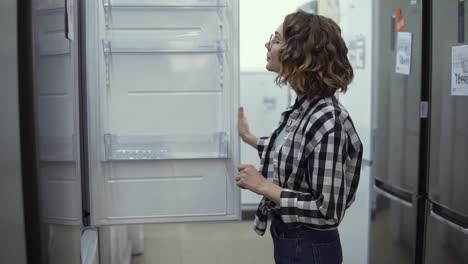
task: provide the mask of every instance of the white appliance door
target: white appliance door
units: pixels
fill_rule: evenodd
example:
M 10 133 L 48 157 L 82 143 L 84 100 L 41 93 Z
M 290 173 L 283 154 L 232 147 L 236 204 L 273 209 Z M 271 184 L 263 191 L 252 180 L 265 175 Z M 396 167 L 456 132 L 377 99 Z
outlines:
M 77 15 L 72 0 L 50 0 L 46 1 L 34 0 L 32 4 L 32 25 L 34 88 L 35 122 L 37 161 L 39 179 L 40 209 L 42 221 L 46 223 L 80 226 L 82 222 L 81 179 L 79 117 L 78 72 L 78 44 L 74 39 L 76 33 L 74 21 Z
M 115 224 L 240 219 L 240 193 L 234 180 L 239 162 L 239 143 L 237 130 L 238 84 L 238 1 L 204 0 L 106 0 L 100 1 L 88 0 L 86 4 L 86 41 L 87 93 L 90 177 L 91 220 L 93 225 Z

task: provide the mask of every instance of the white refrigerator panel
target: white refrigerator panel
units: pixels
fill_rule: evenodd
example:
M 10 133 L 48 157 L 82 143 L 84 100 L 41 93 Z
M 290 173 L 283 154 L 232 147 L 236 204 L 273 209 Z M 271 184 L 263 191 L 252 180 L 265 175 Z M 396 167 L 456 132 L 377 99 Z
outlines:
M 86 23 L 87 79 L 90 161 L 91 216 L 93 224 L 143 223 L 204 220 L 238 219 L 240 215 L 240 195 L 234 180 L 239 162 L 237 123 L 238 91 L 238 3 L 226 3 L 218 1 L 147 1 L 88 1 L 86 7 Z
M 78 72 L 78 49 L 77 42 L 69 41 L 66 36 L 65 1 L 54 0 L 46 1 L 35 0 L 32 7 L 34 58 L 33 56 L 34 82 L 35 124 L 37 148 L 41 216 L 44 222 L 50 223 L 80 226 L 82 222 L 81 179 L 79 141 Z

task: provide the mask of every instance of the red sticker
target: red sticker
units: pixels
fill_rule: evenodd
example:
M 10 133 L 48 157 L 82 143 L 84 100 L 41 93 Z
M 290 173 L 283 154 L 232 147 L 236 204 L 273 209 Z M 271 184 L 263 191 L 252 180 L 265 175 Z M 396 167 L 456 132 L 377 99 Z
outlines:
M 398 32 L 403 32 L 405 28 L 406 22 L 404 16 L 403 17 L 401 8 L 397 8 L 395 11 L 396 15 L 396 28 Z

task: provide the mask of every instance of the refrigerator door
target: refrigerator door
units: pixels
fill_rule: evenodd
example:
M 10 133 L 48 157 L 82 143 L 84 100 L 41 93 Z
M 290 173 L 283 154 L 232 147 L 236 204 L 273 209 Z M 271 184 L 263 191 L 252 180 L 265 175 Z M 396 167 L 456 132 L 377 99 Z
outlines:
M 43 222 L 49 223 L 80 226 L 82 222 L 80 138 L 79 110 L 78 43 L 76 39 L 76 30 L 73 21 L 77 16 L 76 9 L 73 8 L 73 1 L 69 0 L 67 7 L 64 0 L 45 1 L 35 0 L 32 7 L 33 74 L 33 78 L 35 113 L 35 128 L 37 147 L 37 166 L 39 181 L 39 190 L 41 205 L 41 217 Z
M 80 249 L 82 219 L 82 174 L 80 142 L 79 89 L 79 61 L 77 32 L 78 26 L 76 22 L 78 16 L 76 0 L 51 0 L 47 1 L 33 0 L 31 13 L 33 57 L 33 91 L 35 114 L 34 118 L 38 180 L 39 186 L 41 237 L 43 259 L 41 263 L 80 263 L 81 256 Z
M 382 189 L 374 185 L 373 190 L 375 195 L 376 203 L 375 207 L 371 212 L 371 220 L 369 250 L 369 264 L 392 264 L 396 263 L 403 264 L 415 264 L 416 248 L 416 211 L 417 200 L 415 199 L 411 202 L 402 199 L 389 193 Z
M 453 218 L 449 211 L 428 202 L 428 207 L 425 248 L 425 263 L 428 264 L 444 263 L 451 264 L 460 264 L 465 263 L 468 259 L 468 218 L 463 219 L 459 218 Z
M 373 118 L 376 122 L 374 133 L 374 157 L 375 167 L 373 171 L 373 177 L 402 190 L 413 193 L 417 192 L 419 152 L 420 124 L 421 76 L 422 5 L 420 0 L 415 6 L 406 0 L 390 1 L 384 0 L 374 2 L 374 18 L 375 50 L 374 54 L 378 57 L 375 70 L 374 81 L 375 85 L 374 90 L 376 100 L 373 107 L 375 114 Z M 400 57 L 406 52 L 406 59 L 410 58 L 410 63 L 406 62 L 410 67 L 409 75 L 396 72 L 397 59 L 404 63 Z M 412 45 L 405 45 L 404 34 L 410 34 Z M 398 25 L 405 25 L 400 30 L 405 32 L 397 32 Z
M 449 1 L 432 1 L 433 6 L 432 47 L 432 83 L 430 147 L 429 188 L 429 199 L 433 202 L 445 207 L 461 216 L 468 217 L 468 194 L 467 190 L 468 182 L 467 174 L 468 170 L 468 97 L 452 95 L 451 87 L 452 75 L 452 48 L 468 44 L 468 28 L 467 21 L 468 9 L 466 1 L 451 0 Z
M 236 120 L 239 97 L 238 29 L 238 1 L 207 0 L 134 0 L 90 1 L 86 1 L 86 51 L 88 116 L 91 210 L 92 224 L 114 224 L 236 219 L 240 218 L 240 192 L 234 180 L 239 162 L 239 146 Z

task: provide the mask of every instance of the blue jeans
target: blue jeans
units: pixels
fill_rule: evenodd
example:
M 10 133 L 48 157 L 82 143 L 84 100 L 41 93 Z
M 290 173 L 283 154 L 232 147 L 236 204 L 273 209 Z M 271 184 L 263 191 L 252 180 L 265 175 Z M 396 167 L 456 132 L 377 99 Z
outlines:
M 297 227 L 289 227 L 282 223 L 274 220 L 270 227 L 270 231 L 273 239 L 274 247 L 274 258 L 276 264 L 341 264 L 343 260 L 342 251 L 339 235 L 337 230 L 323 231 L 314 230 L 303 226 Z

